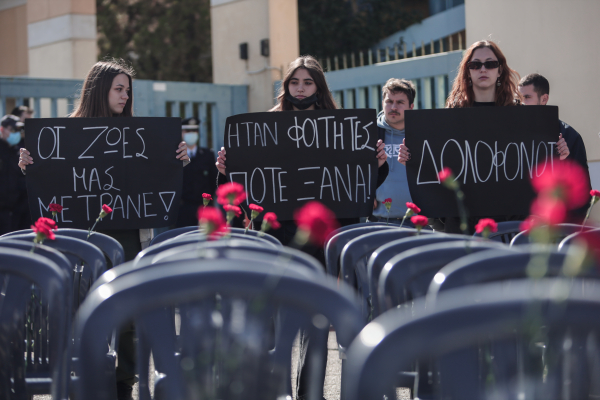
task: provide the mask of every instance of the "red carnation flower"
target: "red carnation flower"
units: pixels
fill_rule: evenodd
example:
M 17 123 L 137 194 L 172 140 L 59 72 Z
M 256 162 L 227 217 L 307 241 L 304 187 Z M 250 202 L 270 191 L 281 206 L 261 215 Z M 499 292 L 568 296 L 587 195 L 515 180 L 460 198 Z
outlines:
M 277 219 L 277 217 L 275 213 L 271 212 L 267 212 L 264 216 L 261 228 L 261 231 L 265 232 L 269 229 L 279 229 L 281 225 L 280 224 Z
M 392 199 L 390 198 L 385 199 L 382 203 L 384 204 L 391 203 L 392 203 Z
M 413 203 L 409 202 L 407 202 L 406 205 L 406 207 L 412 211 L 413 213 L 418 214 L 421 212 L 421 209 Z
M 104 204 L 102 206 L 102 210 L 107 214 L 111 213 L 113 211 L 108 205 Z
M 231 182 L 219 186 L 216 192 L 217 198 L 218 203 L 223 205 L 228 204 L 238 205 L 239 204 L 246 199 L 246 193 L 244 189 L 243 185 L 235 182 Z
M 547 166 L 541 176 L 534 175 L 532 179 L 532 184 L 536 191 L 542 196 L 555 198 L 564 202 L 564 205 L 569 209 L 574 209 L 580 207 L 588 201 L 588 180 L 582 167 L 576 163 L 568 160 L 564 160 L 554 164 L 553 171 Z
M 311 201 L 307 203 L 300 209 L 295 211 L 294 218 L 299 230 L 308 235 L 308 239 L 316 246 L 322 247 L 330 233 L 339 227 L 335 214 L 321 203 L 316 201 Z
M 227 204 L 223 206 L 223 209 L 228 213 L 233 213 L 234 216 L 237 217 L 241 216 L 241 211 L 240 207 L 232 205 Z
M 250 210 L 254 211 L 258 211 L 256 212 L 260 213 L 264 211 L 263 207 L 259 206 L 255 204 L 250 204 L 249 206 Z
M 453 174 L 451 169 L 447 167 L 446 166 L 443 170 L 438 173 L 438 176 L 440 180 L 442 183 L 446 181 L 446 179 L 451 178 Z
M 552 197 L 540 196 L 532 203 L 531 210 L 532 214 L 540 218 L 543 223 L 550 225 L 555 225 L 564 222 L 567 213 L 567 209 L 564 203 L 560 200 Z
M 53 212 L 54 213 L 58 212 L 62 212 L 63 208 L 61 205 L 54 203 L 50 203 L 49 206 L 49 211 Z
M 424 216 L 420 215 L 416 215 L 416 216 L 411 217 L 411 221 L 414 225 L 418 227 L 422 227 L 426 226 L 428 222 L 428 218 Z
M 203 200 L 203 205 L 206 206 L 207 206 L 212 199 L 212 198 L 211 194 L 205 193 L 202 194 Z
M 498 229 L 497 224 L 493 219 L 489 218 L 484 218 L 479 220 L 475 227 L 476 231 L 476 233 L 483 233 L 486 228 L 489 229 L 489 232 L 497 232 Z
M 225 221 L 221 212 L 217 209 L 213 207 L 200 207 L 198 210 L 198 217 L 200 229 L 204 230 L 209 240 L 217 239 L 218 235 L 227 231 L 227 227 Z
M 596 197 L 600 197 L 600 191 L 596 190 L 591 190 L 590 193 L 591 196 Z
M 34 243 L 42 243 L 46 239 L 55 240 L 55 235 L 53 231 L 58 229 L 54 220 L 44 217 L 40 217 L 31 228 L 36 235 L 34 239 Z

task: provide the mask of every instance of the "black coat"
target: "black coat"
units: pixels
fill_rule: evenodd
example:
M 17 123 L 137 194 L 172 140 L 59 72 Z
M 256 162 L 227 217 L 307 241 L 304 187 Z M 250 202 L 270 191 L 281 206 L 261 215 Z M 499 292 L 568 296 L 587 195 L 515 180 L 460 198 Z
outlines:
M 198 224 L 197 215 L 197 210 L 203 203 L 202 193 L 208 193 L 215 199 L 215 189 L 216 177 L 218 173 L 215 163 L 215 154 L 211 149 L 198 147 L 195 155 L 191 158 L 191 162 L 183 168 L 183 183 L 181 200 L 177 224 L 176 227 L 191 226 Z

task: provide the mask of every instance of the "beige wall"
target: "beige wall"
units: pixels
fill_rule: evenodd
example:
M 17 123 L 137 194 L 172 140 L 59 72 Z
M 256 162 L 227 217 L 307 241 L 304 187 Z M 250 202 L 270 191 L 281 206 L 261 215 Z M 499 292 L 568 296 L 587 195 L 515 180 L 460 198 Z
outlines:
M 225 84 L 243 84 L 249 86 L 248 99 L 250 112 L 266 111 L 274 105 L 274 82 L 281 79 L 281 68 L 285 72 L 289 63 L 299 56 L 298 20 L 296 0 L 212 0 L 211 5 L 211 19 L 213 82 Z M 260 54 L 260 43 L 262 39 L 270 39 L 270 57 L 265 57 Z M 239 44 L 248 42 L 248 61 L 239 58 Z
M 96 4 L 95 0 L 27 0 L 28 6 L 28 23 L 36 22 L 68 14 L 75 14 L 96 15 Z
M 27 29 L 29 53 L 29 76 L 49 78 L 84 78 L 90 68 L 97 60 L 96 27 L 96 0 L 27 0 Z
M 540 73 L 550 81 L 550 93 L 549 104 L 558 105 L 560 118 L 574 127 L 582 136 L 586 147 L 593 187 L 600 190 L 600 95 L 600 75 L 598 71 L 600 64 L 600 0 L 466 0 L 466 19 L 467 45 L 490 36 L 501 48 L 507 58 L 509 65 L 523 76 L 535 72 Z M 595 219 L 600 221 L 600 207 L 595 207 Z
M 27 21 L 27 5 L 21 5 L 19 6 L 10 8 L 0 11 L 0 42 L 0 75 L 16 76 L 27 75 L 28 71 Z

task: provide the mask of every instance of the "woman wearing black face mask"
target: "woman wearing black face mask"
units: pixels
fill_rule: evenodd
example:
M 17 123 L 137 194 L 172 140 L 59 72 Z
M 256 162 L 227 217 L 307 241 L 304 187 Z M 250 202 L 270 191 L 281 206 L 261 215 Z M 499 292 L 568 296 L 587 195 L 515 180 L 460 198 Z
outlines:
M 311 56 L 301 56 L 291 63 L 285 76 L 277 99 L 278 103 L 269 112 L 284 111 L 318 110 L 320 109 L 331 110 L 338 109 L 326 82 L 322 68 L 316 59 Z M 308 388 L 309 366 L 313 363 L 309 359 L 313 353 L 308 352 L 309 337 L 304 331 L 300 338 L 300 354 L 298 372 L 297 399 L 301 400 L 306 398 Z M 284 245 L 288 245 L 292 240 L 296 232 L 296 226 L 294 221 L 281 221 L 281 229 L 268 232 L 277 237 Z M 388 174 L 388 165 L 385 161 L 387 157 L 384 148 L 385 144 L 380 139 L 377 144 L 377 156 L 379 166 L 377 186 L 381 185 Z M 220 172 L 219 177 L 219 184 L 226 183 L 225 174 L 226 151 L 223 147 L 218 153 L 216 165 Z M 316 257 L 324 266 L 324 255 L 323 250 L 307 245 L 302 250 Z M 338 220 L 341 226 L 359 222 L 359 218 L 346 218 Z M 323 348 L 318 354 L 324 367 L 327 360 L 327 349 Z M 323 333 L 322 343 L 327 344 L 328 328 Z M 322 394 L 323 385 L 325 376 L 323 375 L 319 386 Z M 259 227 L 261 222 L 257 219 L 254 223 Z
M 313 56 L 301 56 L 291 63 L 289 68 L 284 77 L 279 94 L 277 98 L 278 102 L 269 112 L 284 111 L 319 110 L 317 109 L 333 110 L 338 108 L 327 85 L 322 67 Z M 281 221 L 281 229 L 268 232 L 277 237 L 284 245 L 288 245 L 294 237 L 296 230 L 295 221 Z M 384 181 L 388 173 L 387 157 L 384 149 L 385 145 L 380 139 L 377 144 L 377 156 L 379 169 L 377 187 Z M 218 154 L 216 165 L 220 173 L 218 183 L 222 184 L 228 182 L 225 178 L 226 160 L 226 150 L 222 147 Z M 359 222 L 359 218 L 346 218 L 338 220 L 341 226 Z M 324 258 L 319 253 L 309 252 L 324 262 Z M 260 226 L 260 218 L 254 221 L 256 226 Z

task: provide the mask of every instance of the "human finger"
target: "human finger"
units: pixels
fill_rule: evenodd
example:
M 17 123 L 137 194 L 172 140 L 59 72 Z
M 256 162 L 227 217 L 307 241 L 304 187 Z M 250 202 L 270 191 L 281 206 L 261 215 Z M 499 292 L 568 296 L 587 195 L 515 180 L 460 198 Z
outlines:
M 30 155 L 30 152 L 25 148 L 20 148 L 20 153 L 23 154 Z

